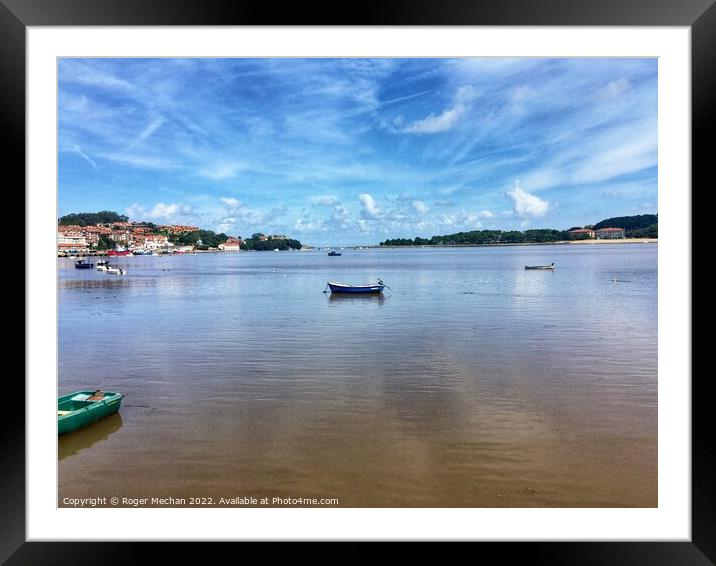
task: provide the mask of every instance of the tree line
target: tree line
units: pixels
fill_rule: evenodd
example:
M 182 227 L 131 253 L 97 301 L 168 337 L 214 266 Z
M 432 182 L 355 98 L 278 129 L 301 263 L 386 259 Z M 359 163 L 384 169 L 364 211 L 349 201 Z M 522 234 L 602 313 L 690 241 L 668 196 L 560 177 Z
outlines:
M 522 232 L 518 231 L 484 230 L 470 231 L 432 237 L 428 239 L 419 237 L 412 239 L 389 239 L 379 244 L 382 246 L 421 245 L 460 245 L 522 243 L 533 243 L 554 242 L 567 239 L 566 232 L 552 229 L 533 229 Z
M 263 240 L 261 238 L 267 237 L 260 233 L 254 233 L 251 238 L 244 240 L 241 246 L 241 250 L 268 251 L 278 249 L 282 251 L 292 249 L 301 249 L 302 245 L 300 241 L 293 239 L 274 239 L 270 236 Z
M 113 211 L 102 211 L 94 213 L 73 213 L 59 217 L 59 225 L 68 225 L 91 226 L 98 224 L 107 224 L 115 222 L 128 222 L 129 218 L 125 215 L 121 215 Z
M 561 241 L 572 239 L 587 239 L 587 235 L 576 236 L 569 231 L 583 228 L 577 225 L 566 230 L 546 229 L 532 229 L 523 231 L 479 230 L 431 237 L 427 238 L 417 237 L 413 239 L 400 238 L 387 240 L 380 242 L 380 246 L 407 246 L 454 245 L 470 245 L 532 243 L 543 243 Z M 638 238 L 645 237 L 658 238 L 658 215 L 648 215 L 644 215 L 608 218 L 594 225 L 588 225 L 584 227 L 595 230 L 606 227 L 625 228 L 625 238 Z

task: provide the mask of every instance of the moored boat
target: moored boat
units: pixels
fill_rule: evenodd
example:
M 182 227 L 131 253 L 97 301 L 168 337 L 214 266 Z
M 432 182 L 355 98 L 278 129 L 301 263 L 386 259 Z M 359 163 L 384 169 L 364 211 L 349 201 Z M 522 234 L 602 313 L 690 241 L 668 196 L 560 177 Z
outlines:
M 124 269 L 115 267 L 109 267 L 108 265 L 107 270 L 106 268 L 107 273 L 121 275 L 123 275 L 127 272 Z
M 59 397 L 57 410 L 58 420 L 58 435 L 67 434 L 96 422 L 118 411 L 124 395 L 114 392 L 96 390 L 94 391 L 80 391 Z
M 525 266 L 525 269 L 532 270 L 553 270 L 555 266 L 554 267 L 554 262 L 550 265 L 543 265 Z
M 382 280 L 378 279 L 377 284 L 358 285 L 354 285 L 335 282 L 328 282 L 327 284 L 332 293 L 360 294 L 381 293 L 385 286 Z
M 90 269 L 95 266 L 94 265 L 93 263 L 85 260 L 79 259 L 74 262 L 74 265 L 76 269 Z
M 334 251 L 331 251 L 327 254 L 330 256 L 341 256 L 342 254 L 342 253 Z

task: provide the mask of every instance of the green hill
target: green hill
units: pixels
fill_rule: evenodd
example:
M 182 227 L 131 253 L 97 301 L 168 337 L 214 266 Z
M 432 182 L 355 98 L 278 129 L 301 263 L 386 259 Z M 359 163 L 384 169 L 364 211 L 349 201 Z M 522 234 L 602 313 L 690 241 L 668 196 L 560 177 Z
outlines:
M 124 215 L 120 215 L 113 211 L 101 211 L 94 213 L 72 213 L 59 218 L 59 225 L 68 225 L 91 226 L 98 224 L 103 224 L 115 222 L 128 222 L 128 217 Z
M 641 215 L 608 218 L 594 225 L 595 230 L 608 227 L 625 228 L 625 237 L 630 238 L 658 238 L 658 215 L 645 214 Z
M 601 221 L 594 225 L 593 229 L 607 228 L 608 227 L 623 228 L 627 231 L 639 230 L 647 228 L 658 223 L 658 215 L 645 214 L 641 215 L 609 218 Z

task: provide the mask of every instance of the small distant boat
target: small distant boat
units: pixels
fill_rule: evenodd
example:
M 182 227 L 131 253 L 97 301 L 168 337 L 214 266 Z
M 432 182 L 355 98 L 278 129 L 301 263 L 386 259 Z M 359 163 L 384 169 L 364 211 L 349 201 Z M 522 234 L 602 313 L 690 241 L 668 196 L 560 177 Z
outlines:
M 382 280 L 378 279 L 377 284 L 359 285 L 355 285 L 333 282 L 328 282 L 327 284 L 332 293 L 364 294 L 377 293 L 382 293 L 385 286 Z
M 58 426 L 58 437 L 89 425 L 117 412 L 120 407 L 121 401 L 124 395 L 114 392 L 98 390 L 92 391 L 80 391 L 59 397 L 57 410 Z
M 111 267 L 107 267 L 106 271 L 111 274 L 115 274 L 122 275 L 126 274 L 126 270 L 122 269 L 123 268 Z
M 90 269 L 95 266 L 94 265 L 94 264 L 88 261 L 82 260 L 80 259 L 75 261 L 74 265 L 76 269 Z
M 110 264 L 105 260 L 98 260 L 97 262 L 97 266 L 108 265 Z
M 554 262 L 550 265 L 543 265 L 525 266 L 525 269 L 532 270 L 553 270 L 555 267 Z
M 96 269 L 100 271 L 107 271 L 109 267 L 109 265 L 104 263 L 100 264 L 99 262 L 96 268 Z
M 277 248 L 274 248 L 273 251 L 276 252 L 281 251 Z
M 328 254 L 328 256 L 340 256 L 343 254 L 335 251 L 330 251 Z

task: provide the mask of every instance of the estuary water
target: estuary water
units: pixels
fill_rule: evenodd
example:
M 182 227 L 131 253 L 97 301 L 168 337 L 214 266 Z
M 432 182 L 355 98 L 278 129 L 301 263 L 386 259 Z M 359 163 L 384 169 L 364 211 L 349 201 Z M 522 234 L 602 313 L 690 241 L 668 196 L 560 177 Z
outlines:
M 285 498 L 325 500 L 337 507 L 657 507 L 657 244 L 598 244 L 464 248 L 346 249 L 336 258 L 323 251 L 259 252 L 110 258 L 111 263 L 128 270 L 124 276 L 74 268 L 71 258 L 58 259 L 59 323 L 59 394 L 98 388 L 125 394 L 119 414 L 59 440 L 59 507 L 66 498 L 108 496 L 128 498 L 124 505 L 152 506 L 151 498 L 199 499 L 209 506 L 240 505 L 248 498 Z M 388 286 L 382 296 L 340 297 L 324 292 L 327 280 L 358 284 L 375 282 L 378 277 Z M 524 265 L 553 263 L 555 271 L 525 271 Z

